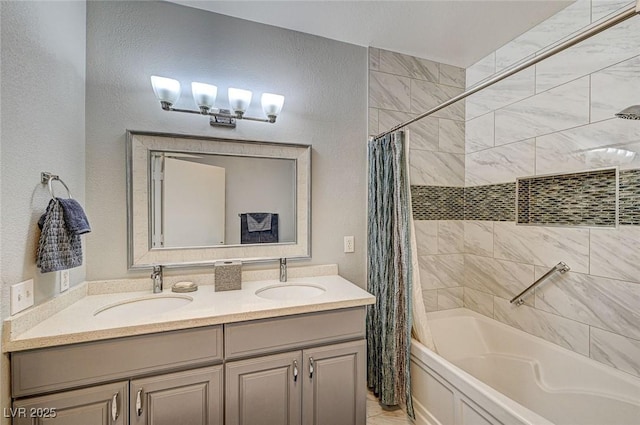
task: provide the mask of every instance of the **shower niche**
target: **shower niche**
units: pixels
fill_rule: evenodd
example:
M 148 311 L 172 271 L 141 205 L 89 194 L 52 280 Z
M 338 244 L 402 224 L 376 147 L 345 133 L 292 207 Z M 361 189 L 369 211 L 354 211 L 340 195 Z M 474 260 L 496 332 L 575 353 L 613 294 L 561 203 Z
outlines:
M 563 226 L 590 227 L 617 227 L 619 219 L 619 172 L 618 167 L 561 174 L 525 177 L 516 179 L 516 224 L 523 225 Z

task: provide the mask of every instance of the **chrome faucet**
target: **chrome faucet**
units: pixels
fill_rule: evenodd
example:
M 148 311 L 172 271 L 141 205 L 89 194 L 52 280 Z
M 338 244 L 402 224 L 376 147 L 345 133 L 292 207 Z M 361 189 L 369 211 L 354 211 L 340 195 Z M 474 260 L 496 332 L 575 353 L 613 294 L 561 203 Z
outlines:
M 155 266 L 154 265 L 152 275 L 151 273 L 152 285 L 153 293 L 161 293 L 163 289 L 163 268 L 160 264 L 160 266 Z
M 280 258 L 280 271 L 279 278 L 280 282 L 286 282 L 287 280 L 287 262 L 286 258 Z

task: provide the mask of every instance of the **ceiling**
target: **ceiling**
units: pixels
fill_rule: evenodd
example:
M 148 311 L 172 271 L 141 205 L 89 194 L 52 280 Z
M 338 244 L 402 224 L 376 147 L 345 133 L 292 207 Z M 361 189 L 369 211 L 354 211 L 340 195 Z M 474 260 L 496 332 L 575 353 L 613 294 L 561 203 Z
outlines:
M 239 18 L 303 32 L 362 46 L 372 46 L 466 68 L 480 59 L 570 4 L 573 0 L 501 0 L 497 1 L 477 0 L 364 1 L 316 1 L 304 0 L 274 1 L 268 0 L 244 1 L 168 0 L 172 2 Z

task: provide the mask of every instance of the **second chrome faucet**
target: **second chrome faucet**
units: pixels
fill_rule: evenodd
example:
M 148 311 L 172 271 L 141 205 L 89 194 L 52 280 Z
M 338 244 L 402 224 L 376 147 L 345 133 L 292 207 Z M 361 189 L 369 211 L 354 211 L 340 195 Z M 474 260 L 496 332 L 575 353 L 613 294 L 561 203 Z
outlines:
M 280 270 L 279 277 L 280 282 L 286 282 L 287 280 L 287 262 L 286 258 L 280 258 L 279 262 L 280 266 Z

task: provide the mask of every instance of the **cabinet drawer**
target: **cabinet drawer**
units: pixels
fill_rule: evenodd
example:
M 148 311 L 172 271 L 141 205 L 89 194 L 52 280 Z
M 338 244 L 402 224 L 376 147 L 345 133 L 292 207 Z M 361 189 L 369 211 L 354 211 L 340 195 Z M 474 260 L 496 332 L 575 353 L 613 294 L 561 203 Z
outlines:
M 233 359 L 258 354 L 281 351 L 340 341 L 365 338 L 365 306 L 346 309 L 304 314 L 292 316 L 258 320 L 225 325 L 225 359 Z
M 160 371 L 174 370 L 191 366 L 222 361 L 222 326 L 214 326 L 93 342 L 13 353 L 11 359 L 12 385 L 12 394 L 14 398 L 120 379 L 133 377 Z

